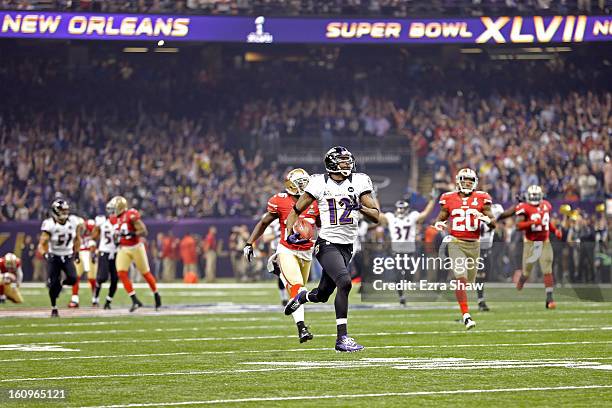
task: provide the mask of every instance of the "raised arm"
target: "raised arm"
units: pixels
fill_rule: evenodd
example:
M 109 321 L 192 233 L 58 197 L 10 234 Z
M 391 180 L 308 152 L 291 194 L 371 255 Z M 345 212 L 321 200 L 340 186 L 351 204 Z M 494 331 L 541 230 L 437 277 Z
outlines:
M 435 203 L 435 199 L 433 198 L 428 201 L 428 202 L 425 208 L 422 212 L 419 213 L 419 215 L 417 219 L 417 223 L 421 223 L 425 221 L 426 219 L 431 213 L 434 207 Z

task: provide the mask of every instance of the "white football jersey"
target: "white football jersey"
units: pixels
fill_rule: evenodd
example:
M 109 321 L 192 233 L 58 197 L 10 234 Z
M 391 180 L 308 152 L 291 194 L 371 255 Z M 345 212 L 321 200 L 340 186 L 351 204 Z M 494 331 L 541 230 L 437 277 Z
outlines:
M 104 215 L 100 215 L 95 217 L 95 224 L 100 230 L 98 249 L 101 252 L 112 254 L 115 254 L 117 250 L 117 246 L 115 242 L 115 236 L 116 232 L 115 225 L 111 223 L 110 219 Z
M 411 253 L 416 251 L 416 247 L 415 243 L 416 239 L 417 220 L 420 213 L 417 211 L 413 211 L 403 216 L 398 216 L 394 213 L 390 212 L 386 213 L 385 216 L 388 222 L 388 228 L 392 244 L 392 249 L 394 252 Z
M 41 227 L 41 231 L 50 233 L 49 248 L 48 252 L 53 255 L 62 256 L 71 256 L 74 252 L 74 243 L 77 233 L 77 229 L 82 222 L 81 218 L 74 215 L 70 215 L 65 223 L 63 224 L 58 223 L 51 217 L 44 220 Z
M 494 236 L 494 230 L 492 230 L 485 224 L 481 222 L 481 231 L 480 244 L 480 248 L 486 250 L 492 248 Z M 499 217 L 504 211 L 503 207 L 499 204 L 495 204 L 491 206 L 491 211 L 495 218 Z
M 362 173 L 354 173 L 341 182 L 337 182 L 327 175 L 319 174 L 312 175 L 305 191 L 311 195 L 317 200 L 320 214 L 321 226 L 319 233 L 319 237 L 330 242 L 340 244 L 353 244 L 358 234 L 358 227 L 359 219 L 358 215 L 345 208 L 362 195 L 373 191 L 373 186 L 370 177 Z
M 274 235 L 274 239 L 270 242 L 270 248 L 271 248 L 273 252 L 275 252 L 278 246 L 280 239 L 280 225 L 279 220 L 277 217 L 267 228 L 265 232 L 265 234 L 272 234 Z

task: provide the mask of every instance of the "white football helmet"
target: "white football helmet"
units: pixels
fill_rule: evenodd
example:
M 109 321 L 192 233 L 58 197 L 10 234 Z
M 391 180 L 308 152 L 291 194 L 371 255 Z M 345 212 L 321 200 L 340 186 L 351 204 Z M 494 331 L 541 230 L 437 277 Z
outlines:
M 543 198 L 543 192 L 542 188 L 538 185 L 532 185 L 528 187 L 526 197 L 526 201 L 530 204 L 535 206 L 539 205 Z
M 473 192 L 476 188 L 478 184 L 478 178 L 475 171 L 469 168 L 463 168 L 457 173 L 456 178 L 456 187 L 458 191 L 464 194 L 469 194 Z

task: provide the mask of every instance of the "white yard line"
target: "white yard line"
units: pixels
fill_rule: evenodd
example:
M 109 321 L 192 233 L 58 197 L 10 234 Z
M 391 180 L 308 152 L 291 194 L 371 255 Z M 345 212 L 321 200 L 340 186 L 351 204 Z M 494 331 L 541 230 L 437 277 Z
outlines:
M 444 390 L 436 391 L 391 392 L 387 393 L 342 394 L 338 395 L 323 395 L 301 396 L 277 397 L 262 397 L 231 399 L 205 400 L 195 401 L 171 402 L 140 403 L 98 406 L 88 406 L 80 408 L 122 408 L 141 407 L 164 406 L 198 405 L 219 404 L 231 404 L 251 402 L 297 401 L 308 400 L 377 398 L 415 396 L 442 395 L 469 394 L 496 393 L 541 391 L 557 391 L 570 390 L 593 389 L 603 389 L 612 388 L 612 385 L 587 385 L 583 386 L 568 386 L 546 387 L 520 388 L 477 389 Z
M 295 348 L 291 349 L 246 350 L 187 352 L 149 353 L 114 355 L 100 355 L 55 357 L 24 358 L 2 359 L 0 362 L 47 361 L 70 360 L 105 359 L 174 356 L 218 355 L 251 354 L 280 353 L 297 353 L 317 351 L 330 351 L 334 348 Z M 368 346 L 367 350 L 391 349 L 444 348 L 467 348 L 478 347 L 482 348 L 491 347 L 495 348 L 500 347 L 525 347 L 583 345 L 598 344 L 612 344 L 612 340 L 608 341 L 580 341 L 558 342 L 520 343 L 497 343 L 475 344 L 439 345 L 410 345 Z M 612 359 L 612 357 L 592 357 L 588 358 L 578 358 L 581 360 L 605 360 Z M 9 346 L 21 346 L 18 344 Z
M 582 332 L 607 331 L 611 329 L 610 327 L 595 327 L 590 326 L 586 327 L 557 328 L 545 329 L 509 329 L 479 330 L 468 332 L 464 330 L 432 331 L 412 331 L 390 332 L 360 333 L 353 333 L 357 337 L 403 336 L 414 335 L 457 335 L 472 336 L 480 334 L 503 333 L 525 333 L 566 332 Z M 119 339 L 97 340 L 62 341 L 27 343 L 22 344 L 39 345 L 70 344 L 94 344 L 117 343 L 149 343 L 172 342 L 183 342 L 190 341 L 194 342 L 215 341 L 228 341 L 230 340 L 239 341 L 294 338 L 294 335 L 270 335 L 266 336 L 246 336 L 224 337 L 204 337 L 182 338 L 150 339 Z M 317 337 L 335 337 L 337 334 L 316 334 Z M 148 332 L 152 330 L 138 329 L 137 332 Z M 111 333 L 111 331 L 100 331 L 100 334 L 104 334 Z M 163 332 L 163 329 L 155 329 Z

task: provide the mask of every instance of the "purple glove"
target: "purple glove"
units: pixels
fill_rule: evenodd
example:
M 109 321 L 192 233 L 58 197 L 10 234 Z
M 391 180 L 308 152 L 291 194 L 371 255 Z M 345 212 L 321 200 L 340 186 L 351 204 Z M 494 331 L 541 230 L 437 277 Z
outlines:
M 309 242 L 311 242 L 307 239 L 301 239 L 299 233 L 295 232 L 295 233 L 289 235 L 286 240 L 288 244 L 299 245 L 305 244 Z

